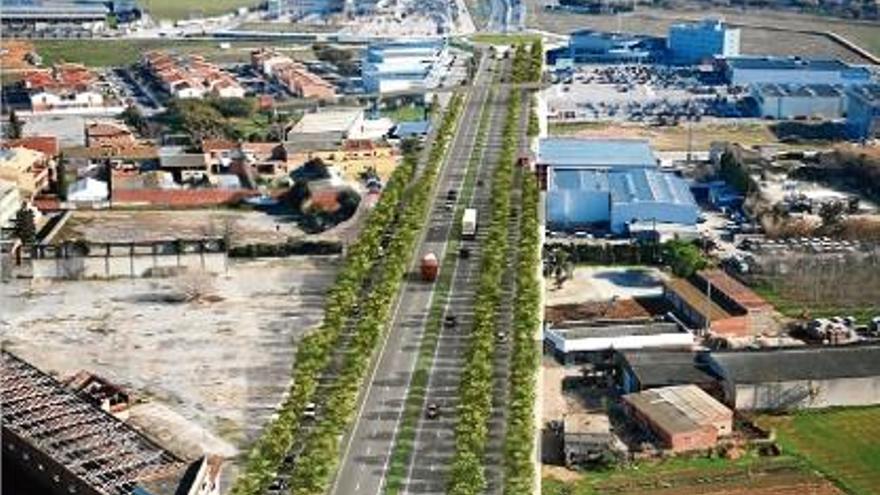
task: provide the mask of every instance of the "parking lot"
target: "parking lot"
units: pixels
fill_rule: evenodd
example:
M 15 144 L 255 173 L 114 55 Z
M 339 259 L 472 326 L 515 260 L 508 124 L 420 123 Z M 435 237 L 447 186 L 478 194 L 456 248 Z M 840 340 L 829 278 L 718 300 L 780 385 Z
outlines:
M 749 116 L 751 111 L 741 89 L 729 87 L 716 80 L 714 75 L 700 73 L 691 69 L 660 67 L 637 65 L 592 65 L 577 68 L 573 73 L 559 76 L 553 86 L 544 91 L 544 98 L 548 101 L 549 118 L 551 122 L 575 122 L 609 120 L 673 125 L 681 121 L 700 121 L 706 118 L 740 118 Z

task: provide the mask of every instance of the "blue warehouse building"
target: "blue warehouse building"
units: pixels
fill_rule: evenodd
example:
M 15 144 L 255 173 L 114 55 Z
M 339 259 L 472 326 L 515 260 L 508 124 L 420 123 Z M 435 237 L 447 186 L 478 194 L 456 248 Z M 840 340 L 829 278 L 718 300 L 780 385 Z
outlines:
M 589 227 L 608 228 L 613 234 L 625 234 L 636 224 L 695 226 L 700 211 L 687 183 L 678 176 L 658 170 L 656 160 L 646 140 L 545 139 L 541 141 L 538 157 L 539 167 L 544 167 L 546 175 L 546 215 L 548 227 L 554 229 L 569 229 Z
M 871 85 L 853 86 L 847 89 L 847 125 L 852 137 L 858 139 L 872 139 L 880 137 L 880 85 L 872 84 Z
M 839 60 L 829 59 L 805 59 L 798 57 L 731 57 L 721 61 L 727 81 L 731 84 L 741 86 L 760 84 L 808 85 L 817 84 L 850 86 L 849 85 L 870 83 L 871 75 L 867 68 L 853 66 Z
M 682 64 L 696 64 L 718 57 L 732 57 L 740 55 L 740 30 L 731 28 L 721 21 L 708 19 L 698 22 L 682 23 L 671 26 L 668 33 L 667 46 L 671 60 L 675 63 Z
M 644 63 L 654 61 L 664 48 L 662 39 L 633 34 L 605 32 L 587 29 L 571 32 L 568 45 L 564 47 L 549 51 L 547 55 L 548 64 L 555 64 L 558 59 L 565 59 L 570 60 L 575 64 L 602 63 Z

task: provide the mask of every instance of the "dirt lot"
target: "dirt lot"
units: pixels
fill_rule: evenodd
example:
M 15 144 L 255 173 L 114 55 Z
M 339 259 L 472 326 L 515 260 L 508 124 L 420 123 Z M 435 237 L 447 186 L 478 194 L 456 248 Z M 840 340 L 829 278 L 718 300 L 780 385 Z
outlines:
M 739 10 L 714 7 L 712 13 L 722 17 L 728 22 L 750 27 L 743 28 L 741 34 L 742 54 L 798 55 L 816 57 L 840 57 L 850 62 L 866 63 L 862 57 L 825 37 L 813 34 L 777 31 L 778 28 L 801 30 L 831 30 L 849 39 L 875 54 L 880 53 L 880 36 L 875 25 L 788 12 L 765 11 L 754 9 L 746 13 Z M 641 7 L 634 13 L 626 13 L 619 16 L 607 15 L 589 15 L 547 11 L 542 7 L 550 2 L 543 0 L 526 0 L 528 15 L 527 26 L 562 34 L 566 34 L 577 29 L 589 28 L 607 31 L 618 30 L 653 35 L 665 35 L 671 24 L 685 20 L 696 20 L 706 17 L 706 7 L 697 5 L 687 9 L 669 10 Z
M 545 320 L 553 323 L 565 321 L 588 320 L 600 318 L 609 319 L 626 319 L 649 318 L 653 316 L 663 314 L 670 309 L 668 305 L 662 298 L 650 297 L 642 297 L 642 298 L 624 299 L 617 300 L 610 304 L 606 302 L 588 302 L 577 304 L 564 304 L 545 307 Z
M 172 302 L 183 284 L 182 278 L 154 279 L 122 279 L 110 281 L 44 282 L 17 280 L 0 285 L 0 330 L 4 335 L 4 346 L 42 369 L 64 376 L 85 368 L 129 388 L 136 395 L 168 408 L 139 409 L 139 424 L 151 424 L 159 437 L 174 439 L 181 450 L 191 449 L 193 441 L 202 443 L 202 447 L 228 455 L 227 443 L 239 450 L 255 437 L 286 391 L 296 341 L 320 320 L 325 292 L 334 279 L 337 261 L 328 259 L 297 258 L 293 259 L 232 263 L 228 275 L 213 278 L 215 303 Z M 200 438 L 199 427 L 222 439 Z M 174 419 L 178 413 L 185 421 Z
M 8 40 L 4 40 L 2 44 L 2 51 L 0 51 L 0 66 L 5 71 L 17 71 L 35 68 L 24 58 L 27 54 L 33 51 L 33 45 L 27 41 Z
M 650 140 L 654 148 L 659 151 L 688 151 L 688 127 L 684 125 L 661 127 L 648 127 L 638 124 L 621 124 L 597 122 L 596 123 L 551 125 L 550 134 L 598 138 L 633 138 Z M 766 123 L 732 123 L 702 123 L 692 124 L 690 133 L 691 149 L 695 151 L 705 151 L 710 149 L 712 143 L 724 141 L 742 144 L 747 147 L 758 145 L 779 144 L 778 140 L 769 130 Z
M 607 301 L 615 297 L 623 299 L 637 297 L 648 297 L 662 295 L 662 283 L 664 276 L 660 270 L 646 267 L 631 268 L 619 267 L 576 267 L 573 278 L 564 282 L 561 288 L 557 287 L 554 281 L 548 281 L 546 292 L 546 305 L 551 306 L 565 304 L 577 304 L 590 301 Z

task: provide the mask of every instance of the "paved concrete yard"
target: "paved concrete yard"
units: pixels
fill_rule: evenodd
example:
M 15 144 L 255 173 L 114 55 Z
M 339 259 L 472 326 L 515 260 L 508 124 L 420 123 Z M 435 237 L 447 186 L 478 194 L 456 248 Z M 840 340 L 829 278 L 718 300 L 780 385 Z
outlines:
M 337 261 L 329 259 L 297 258 L 232 263 L 228 275 L 213 278 L 217 301 L 194 303 L 169 302 L 182 284 L 181 278 L 59 282 L 16 280 L 0 286 L 0 330 L 4 335 L 4 346 L 42 369 L 64 376 L 86 368 L 126 387 L 139 396 L 166 406 L 193 424 L 186 428 L 159 408 L 139 410 L 139 424 L 162 423 L 172 431 L 164 433 L 161 424 L 151 428 L 162 436 L 192 445 L 200 426 L 239 449 L 254 439 L 287 390 L 297 340 L 320 321 L 325 293 L 335 276 Z M 227 452 L 225 446 L 206 436 L 202 446 Z
M 589 301 L 606 301 L 616 296 L 621 299 L 637 297 L 658 296 L 662 294 L 662 282 L 665 277 L 659 269 L 644 267 L 632 268 L 622 267 L 576 267 L 573 279 L 565 281 L 561 288 L 557 288 L 554 279 L 547 280 L 545 305 L 571 304 Z

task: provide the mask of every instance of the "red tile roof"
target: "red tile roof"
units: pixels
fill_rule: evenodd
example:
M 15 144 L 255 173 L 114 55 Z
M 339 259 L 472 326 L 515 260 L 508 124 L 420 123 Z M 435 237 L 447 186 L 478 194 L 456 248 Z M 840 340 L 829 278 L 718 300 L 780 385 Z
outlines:
M 735 302 L 746 309 L 767 309 L 770 305 L 768 302 L 749 288 L 723 271 L 718 269 L 706 270 L 698 272 L 697 276 L 712 285 L 712 290 L 718 290 L 726 295 Z
M 112 194 L 112 203 L 118 205 L 127 205 L 134 206 L 143 205 L 185 208 L 193 208 L 237 203 L 245 198 L 259 194 L 259 191 L 243 189 L 230 190 L 218 189 L 194 189 L 172 190 L 148 189 L 125 189 L 121 190 L 114 190 Z
M 17 147 L 21 147 L 41 152 L 50 157 L 57 156 L 59 152 L 59 146 L 58 139 L 54 136 L 33 136 L 17 139 L 5 140 L 2 145 L 9 148 Z

